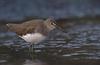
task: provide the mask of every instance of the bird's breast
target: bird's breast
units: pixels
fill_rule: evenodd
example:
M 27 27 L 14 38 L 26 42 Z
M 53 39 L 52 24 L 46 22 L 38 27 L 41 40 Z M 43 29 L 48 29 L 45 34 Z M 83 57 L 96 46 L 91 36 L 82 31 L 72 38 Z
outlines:
M 47 37 L 39 33 L 28 33 L 28 34 L 21 36 L 20 37 L 26 41 L 26 42 L 35 43 L 35 44 L 40 42 L 44 40 L 44 39 Z

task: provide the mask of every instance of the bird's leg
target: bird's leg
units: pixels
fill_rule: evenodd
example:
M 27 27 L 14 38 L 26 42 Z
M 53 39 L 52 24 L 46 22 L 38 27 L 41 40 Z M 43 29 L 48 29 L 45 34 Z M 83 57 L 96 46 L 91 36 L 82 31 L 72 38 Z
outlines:
M 33 61 L 34 57 L 34 44 L 31 44 L 29 48 L 29 55 L 32 59 Z
M 31 44 L 29 47 L 29 55 L 31 58 Z
M 29 55 L 32 59 L 33 49 L 33 44 L 31 44 L 29 48 Z
M 34 45 L 32 43 L 32 54 L 34 51 Z
M 34 59 L 34 55 L 33 57 L 34 53 L 34 45 L 32 43 L 31 48 L 31 55 L 32 61 Z

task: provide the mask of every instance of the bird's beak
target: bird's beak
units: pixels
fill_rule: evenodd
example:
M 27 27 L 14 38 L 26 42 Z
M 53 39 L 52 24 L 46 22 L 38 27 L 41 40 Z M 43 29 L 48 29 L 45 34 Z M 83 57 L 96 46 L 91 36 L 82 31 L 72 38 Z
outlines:
M 65 33 L 68 33 L 65 31 L 66 30 L 62 28 L 57 25 L 56 24 L 56 28 L 61 31 Z

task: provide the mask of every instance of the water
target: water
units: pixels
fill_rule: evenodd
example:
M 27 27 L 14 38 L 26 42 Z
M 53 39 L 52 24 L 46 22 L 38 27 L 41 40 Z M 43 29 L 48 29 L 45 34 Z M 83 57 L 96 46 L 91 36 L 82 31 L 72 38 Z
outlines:
M 100 65 L 100 33 L 100 24 L 79 24 L 81 25 L 76 25 L 71 28 L 66 30 L 67 32 L 68 33 L 64 33 L 58 30 L 56 30 L 49 35 L 47 39 L 40 44 L 34 45 L 34 51 L 31 55 L 33 56 L 33 58 L 29 55 L 29 51 L 28 50 L 29 44 L 25 42 L 25 41 L 21 39 L 13 33 L 9 32 L 1 33 L 0 36 L 0 65 L 81 65 L 79 64 L 84 65 Z M 50 35 L 55 34 L 52 36 Z

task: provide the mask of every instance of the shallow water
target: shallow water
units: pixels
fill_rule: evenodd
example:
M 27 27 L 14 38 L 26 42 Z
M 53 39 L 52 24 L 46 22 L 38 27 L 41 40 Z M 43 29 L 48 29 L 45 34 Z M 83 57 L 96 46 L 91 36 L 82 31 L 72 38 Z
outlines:
M 81 65 L 79 64 L 84 65 L 100 65 L 100 33 L 100 24 L 79 24 L 81 25 L 76 25 L 71 28 L 66 30 L 67 32 L 68 33 L 62 32 L 59 30 L 55 30 L 52 32 L 51 33 L 46 40 L 40 43 L 41 44 L 34 45 L 34 51 L 35 52 L 31 53 L 32 56 L 28 55 L 31 54 L 29 52 L 28 47 L 29 49 L 29 44 L 25 42 L 25 41 L 21 39 L 14 33 L 10 32 L 0 33 L 0 65 Z M 52 35 L 53 33 L 53 37 Z

